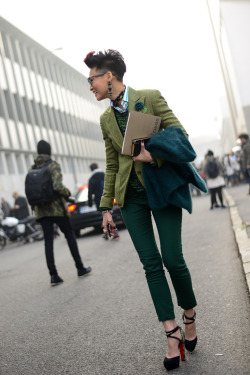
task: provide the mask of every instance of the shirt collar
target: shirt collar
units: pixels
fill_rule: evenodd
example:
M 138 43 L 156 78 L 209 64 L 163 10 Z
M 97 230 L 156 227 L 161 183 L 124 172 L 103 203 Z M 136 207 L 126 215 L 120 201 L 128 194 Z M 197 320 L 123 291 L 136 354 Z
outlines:
M 122 108 L 118 107 L 116 107 L 113 105 L 113 101 L 111 100 L 110 99 L 110 104 L 113 108 L 122 113 L 126 112 L 128 108 L 128 100 L 129 88 L 127 85 L 121 102 Z

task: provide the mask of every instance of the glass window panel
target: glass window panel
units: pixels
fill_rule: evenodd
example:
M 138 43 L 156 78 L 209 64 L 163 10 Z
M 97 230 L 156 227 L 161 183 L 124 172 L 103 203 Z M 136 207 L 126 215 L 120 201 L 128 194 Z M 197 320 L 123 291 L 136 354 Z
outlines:
M 33 100 L 31 100 L 31 106 L 32 104 L 33 113 L 35 118 L 35 122 L 38 126 L 39 122 L 39 116 L 40 114 L 38 104 Z
M 72 148 L 71 146 L 71 151 L 73 155 L 77 155 L 79 154 L 78 151 L 76 143 L 76 137 L 73 135 L 72 134 L 69 138 L 71 139 L 71 144 Z
M 32 123 L 31 114 L 30 112 L 31 110 L 28 105 L 28 102 L 26 97 L 23 97 L 23 102 L 25 110 L 26 116 L 28 123 Z
M 8 134 L 5 121 L 3 118 L 0 118 L 0 143 L 1 147 L 8 148 L 10 148 L 10 143 Z
M 17 154 L 16 155 L 16 160 L 18 171 L 20 174 L 24 174 L 25 171 L 23 161 L 23 155 Z
M 22 71 L 23 75 L 24 83 L 26 90 L 27 96 L 29 100 L 33 99 L 33 98 L 30 82 L 28 71 L 26 67 L 22 66 Z
M 45 92 L 43 82 L 43 77 L 42 79 L 41 75 L 38 75 L 37 77 L 39 89 L 40 90 L 41 100 L 43 104 L 43 105 L 47 105 L 46 95 Z
M 62 110 L 60 111 L 64 111 L 63 99 L 62 96 L 61 88 L 58 84 L 54 85 L 56 86 L 57 94 L 58 94 L 59 108 Z
M 8 78 L 9 88 L 12 93 L 16 93 L 17 91 L 15 82 L 13 74 L 13 71 L 11 65 L 11 61 L 9 59 L 5 58 L 5 62 L 6 72 Z
M 10 95 L 11 95 L 10 92 L 6 91 L 4 91 L 5 99 L 6 104 L 8 112 L 8 115 L 10 119 L 14 119 L 14 115 L 13 108 Z
M 69 107 L 69 111 L 72 116 L 74 113 L 74 112 L 72 104 L 71 92 L 68 90 L 66 90 L 66 94 L 68 98 Z
M 67 113 L 69 113 L 69 109 L 66 93 L 66 91 L 64 87 L 62 87 L 62 94 L 64 102 L 64 111 Z
M 49 83 L 47 78 L 44 78 L 44 80 L 45 90 L 47 95 L 48 103 L 50 107 L 53 107 L 53 103 L 51 95 Z
M 46 140 L 47 142 L 48 140 L 48 136 L 47 129 L 44 127 L 42 127 L 41 130 L 42 135 L 42 139 Z
M 69 172 L 68 169 L 67 159 L 64 157 L 62 158 L 63 162 L 63 169 L 64 173 L 68 173 Z
M 31 155 L 25 155 L 26 170 L 27 171 L 28 171 L 33 163 L 33 159 Z
M 64 152 L 62 147 L 64 146 L 62 145 L 65 141 L 64 138 L 64 134 L 61 134 L 61 138 L 59 133 L 58 131 L 54 131 L 54 136 L 57 140 L 58 149 L 58 153 L 63 154 L 61 153 L 65 153 Z M 63 141 L 61 142 L 60 143 L 60 138 Z
M 20 147 L 18 137 L 16 130 L 15 124 L 14 121 L 10 120 L 8 120 L 9 133 L 11 134 L 11 139 L 13 148 L 19 149 Z
M 16 107 L 16 111 L 18 116 L 18 120 L 22 122 L 26 122 L 24 120 L 22 111 L 20 101 L 21 100 L 19 96 L 16 94 L 14 94 L 15 103 Z
M 30 71 L 31 82 L 33 90 L 35 100 L 37 101 L 35 102 L 40 102 L 40 97 L 37 84 L 35 73 L 32 71 Z
M 54 107 L 56 109 L 60 108 L 59 107 L 59 105 L 57 99 L 56 90 L 54 82 L 51 81 L 50 83 L 51 87 L 52 94 Z
M 21 143 L 21 148 L 27 150 L 29 149 L 26 135 L 24 125 L 22 122 L 18 122 L 18 130 Z
M 1 33 L 2 37 L 2 45 L 4 48 L 5 54 L 9 59 L 10 57 L 9 48 L 8 43 L 6 38 L 6 34 L 3 32 Z
M 36 125 L 35 124 L 34 129 L 36 141 L 36 143 L 40 141 L 42 138 L 40 130 L 40 127 Z
M 40 112 L 42 120 L 42 126 L 46 127 L 46 125 L 48 122 L 47 118 L 47 114 L 45 110 L 44 109 L 44 108 L 40 102 L 39 104 Z
M 9 174 L 13 174 L 15 173 L 14 162 L 13 164 L 12 154 L 6 154 L 6 160 L 8 172 Z
M 14 68 L 17 84 L 18 89 L 19 93 L 19 95 L 24 96 L 25 96 L 25 92 L 24 90 L 21 74 L 20 67 L 15 61 L 14 66 Z
M 0 56 L 0 86 L 3 90 L 7 90 L 7 84 L 4 71 L 3 62 L 1 55 Z
M 68 155 L 68 148 L 66 140 L 66 138 L 65 134 L 61 133 L 62 144 L 63 146 L 64 151 L 63 153 L 67 155 Z
M 35 141 L 33 132 L 32 125 L 30 124 L 26 124 L 26 129 L 28 136 L 29 142 L 31 149 L 32 150 L 36 150 L 36 141 Z
M 55 138 L 54 133 L 52 129 L 50 129 L 48 130 L 49 136 L 49 138 L 51 143 L 52 153 L 58 153 L 58 151 Z M 57 142 L 59 143 L 60 141 L 61 140 L 57 138 Z

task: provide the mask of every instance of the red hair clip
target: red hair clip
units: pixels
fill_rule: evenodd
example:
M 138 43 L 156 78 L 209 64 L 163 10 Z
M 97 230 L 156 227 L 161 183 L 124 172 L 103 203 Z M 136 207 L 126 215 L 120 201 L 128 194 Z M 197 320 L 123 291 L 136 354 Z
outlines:
M 85 62 L 88 58 L 89 56 L 94 54 L 95 52 L 96 51 L 92 51 L 88 53 L 83 61 Z

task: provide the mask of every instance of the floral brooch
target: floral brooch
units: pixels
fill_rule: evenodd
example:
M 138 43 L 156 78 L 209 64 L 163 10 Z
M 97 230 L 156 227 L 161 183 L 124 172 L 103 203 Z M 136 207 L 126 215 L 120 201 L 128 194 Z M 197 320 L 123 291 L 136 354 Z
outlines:
M 148 110 L 147 109 L 141 101 L 137 101 L 139 102 L 136 102 L 134 107 L 136 111 L 142 111 L 142 113 L 144 113 Z

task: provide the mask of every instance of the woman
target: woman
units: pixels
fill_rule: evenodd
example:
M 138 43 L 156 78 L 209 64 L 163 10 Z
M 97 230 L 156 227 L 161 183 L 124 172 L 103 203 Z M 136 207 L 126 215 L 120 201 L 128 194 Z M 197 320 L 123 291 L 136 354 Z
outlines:
M 90 69 L 88 81 L 90 85 L 90 89 L 98 101 L 109 98 L 111 104 L 101 116 L 100 120 L 106 151 L 106 168 L 104 186 L 100 207 L 103 213 L 103 227 L 105 232 L 110 228 L 115 231 L 115 224 L 112 219 L 113 200 L 115 196 L 118 205 L 121 209 L 124 221 L 144 268 L 149 288 L 158 317 L 163 324 L 168 340 L 168 349 L 164 362 L 166 369 L 170 370 L 179 366 L 180 356 L 184 360 L 184 343 L 187 350 L 193 351 L 197 342 L 195 323 L 195 311 L 196 301 L 192 286 L 190 274 L 182 254 L 181 233 L 182 209 L 173 205 L 169 205 L 163 209 L 157 209 L 151 210 L 144 185 L 143 172 L 143 164 L 147 163 L 154 168 L 160 168 L 164 161 L 156 158 L 146 150 L 142 142 L 140 155 L 133 157 L 121 154 L 121 150 L 129 111 L 138 109 L 143 103 L 143 112 L 161 117 L 161 130 L 173 125 L 180 128 L 186 133 L 182 126 L 169 108 L 165 100 L 157 90 L 143 90 L 137 91 L 123 84 L 123 78 L 126 68 L 123 58 L 120 53 L 114 50 L 108 50 L 104 52 L 90 52 L 83 61 Z M 186 339 L 184 333 L 176 323 L 172 300 L 163 267 L 163 263 L 169 273 L 175 289 L 179 305 L 184 309 L 183 317 Z M 151 211 L 155 220 L 161 243 L 161 255 L 156 245 L 151 218 Z

